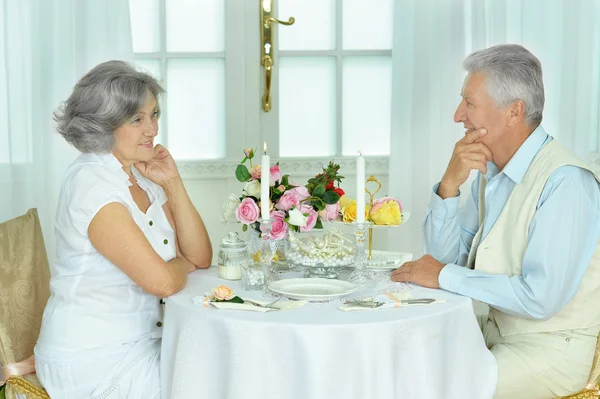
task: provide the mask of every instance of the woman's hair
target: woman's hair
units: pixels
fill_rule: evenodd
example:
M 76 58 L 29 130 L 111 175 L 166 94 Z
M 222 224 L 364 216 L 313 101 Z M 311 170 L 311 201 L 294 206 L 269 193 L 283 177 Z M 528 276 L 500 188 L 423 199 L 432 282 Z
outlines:
M 517 100 L 521 100 L 525 105 L 525 118 L 530 127 L 535 127 L 541 123 L 544 104 L 544 90 L 541 63 L 535 56 L 522 46 L 513 44 L 494 46 L 471 54 L 464 60 L 464 67 L 469 73 L 482 72 L 486 74 L 486 90 L 498 107 L 503 108 Z
M 54 113 L 54 119 L 57 124 L 57 131 L 71 144 L 81 152 L 93 152 L 106 153 L 112 151 L 114 140 L 114 130 L 122 125 L 133 116 L 146 104 L 152 95 L 157 102 L 157 109 L 160 95 L 165 92 L 157 80 L 148 74 L 138 71 L 131 65 L 122 61 L 108 61 L 98 65 L 88 72 L 75 86 L 71 95 Z

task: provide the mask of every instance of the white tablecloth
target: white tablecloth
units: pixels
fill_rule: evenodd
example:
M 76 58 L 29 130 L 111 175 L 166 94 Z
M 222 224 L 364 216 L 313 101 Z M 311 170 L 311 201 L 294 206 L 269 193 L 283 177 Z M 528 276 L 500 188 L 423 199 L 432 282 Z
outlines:
M 416 297 L 446 298 L 448 303 L 391 309 L 345 312 L 338 309 L 339 303 L 309 304 L 294 310 L 265 313 L 214 309 L 192 304 L 192 298 L 205 293 L 220 284 L 228 285 L 241 296 L 262 299 L 262 292 L 244 292 L 238 282 L 219 279 L 215 268 L 193 272 L 185 289 L 166 300 L 161 365 L 162 398 L 181 399 L 209 398 L 214 399 L 371 399 L 434 399 L 481 399 L 492 398 L 497 378 L 497 367 L 494 357 L 487 349 L 472 309 L 472 299 L 437 290 L 429 290 L 417 287 L 410 292 Z

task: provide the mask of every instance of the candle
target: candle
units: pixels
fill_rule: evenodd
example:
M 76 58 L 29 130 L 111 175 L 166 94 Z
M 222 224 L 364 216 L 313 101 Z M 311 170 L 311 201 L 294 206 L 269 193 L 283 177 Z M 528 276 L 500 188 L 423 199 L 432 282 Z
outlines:
M 356 216 L 356 223 L 364 223 L 365 221 L 365 159 L 359 151 L 359 155 L 356 161 L 356 188 L 357 195 Z
M 264 221 L 270 220 L 270 200 L 269 196 L 270 188 L 269 184 L 270 182 L 270 157 L 267 153 L 267 145 L 265 140 L 264 145 L 264 152 L 261 158 L 261 194 L 260 198 L 261 202 L 261 216 Z

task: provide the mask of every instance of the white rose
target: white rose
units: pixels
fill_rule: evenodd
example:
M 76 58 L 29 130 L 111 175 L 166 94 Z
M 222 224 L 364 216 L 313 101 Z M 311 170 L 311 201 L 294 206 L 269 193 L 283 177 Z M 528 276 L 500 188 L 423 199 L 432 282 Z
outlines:
M 252 180 L 248 182 L 247 182 L 244 187 L 243 192 L 246 196 L 251 196 L 257 198 L 259 198 L 261 189 L 260 183 L 256 180 Z
M 226 202 L 223 205 L 223 211 L 221 221 L 227 223 L 231 221 L 236 221 L 235 212 L 240 203 L 239 198 L 235 194 L 231 193 L 228 197 Z
M 289 216 L 288 223 L 292 225 L 300 227 L 304 227 L 308 221 L 308 217 L 303 215 L 303 213 L 297 208 L 293 208 L 295 209 L 290 210 L 288 214 Z

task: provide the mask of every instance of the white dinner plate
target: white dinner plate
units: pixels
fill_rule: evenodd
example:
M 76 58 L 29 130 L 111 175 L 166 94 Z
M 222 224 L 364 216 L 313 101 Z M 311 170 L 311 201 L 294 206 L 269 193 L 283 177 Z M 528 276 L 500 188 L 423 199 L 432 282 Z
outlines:
M 317 278 L 292 278 L 275 281 L 269 284 L 268 288 L 273 292 L 292 299 L 312 301 L 327 301 L 343 297 L 356 291 L 358 286 L 347 281 L 333 279 Z
M 372 260 L 368 261 L 367 268 L 369 270 L 377 272 L 390 272 L 398 268 L 406 262 L 411 261 L 413 257 L 412 253 L 408 253 L 385 251 L 381 251 L 373 250 L 372 253 Z

